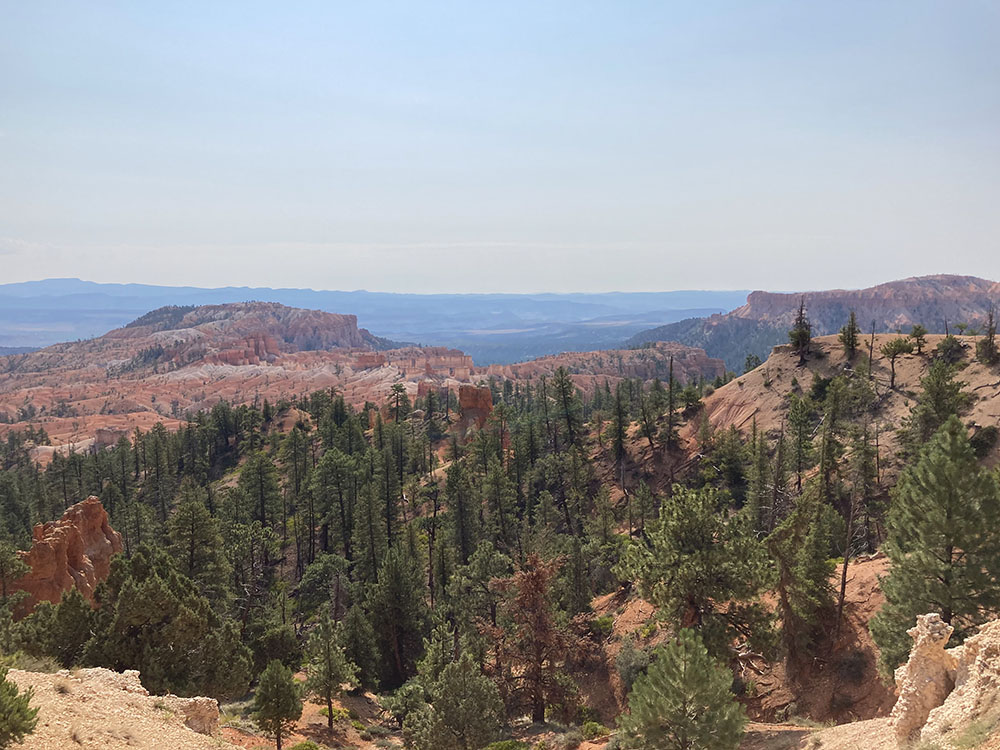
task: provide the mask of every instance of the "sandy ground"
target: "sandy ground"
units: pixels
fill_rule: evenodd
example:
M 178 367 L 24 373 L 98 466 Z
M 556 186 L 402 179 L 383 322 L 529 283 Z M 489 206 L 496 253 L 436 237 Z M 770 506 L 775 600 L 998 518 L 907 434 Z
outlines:
M 8 677 L 22 689 L 31 687 L 34 692 L 31 705 L 39 709 L 36 731 L 22 743 L 12 746 L 18 750 L 217 750 L 234 747 L 219 738 L 199 734 L 184 725 L 182 719 L 158 704 L 157 697 L 127 691 L 115 672 L 100 676 L 90 671 L 51 674 L 10 670 Z

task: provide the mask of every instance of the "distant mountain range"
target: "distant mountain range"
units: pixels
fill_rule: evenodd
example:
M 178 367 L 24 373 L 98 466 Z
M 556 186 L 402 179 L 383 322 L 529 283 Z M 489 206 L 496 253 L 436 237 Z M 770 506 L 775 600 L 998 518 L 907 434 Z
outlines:
M 253 301 L 276 302 L 293 307 L 356 315 L 360 325 L 378 336 L 397 341 L 458 348 L 471 355 L 477 364 L 503 364 L 555 353 L 616 347 L 637 332 L 689 318 L 729 311 L 745 301 L 747 291 L 678 291 L 649 293 L 562 294 L 398 294 L 361 291 L 330 291 L 237 287 L 214 288 L 176 287 L 136 284 L 106 284 L 70 279 L 47 280 L 0 285 L 0 347 L 36 348 L 60 342 L 91 338 L 122 326 L 149 311 L 166 306 L 188 306 Z
M 903 279 L 859 290 L 837 290 L 797 293 L 752 292 L 745 304 L 728 313 L 688 319 L 638 333 L 627 342 L 633 347 L 656 341 L 674 341 L 704 349 L 709 356 L 723 359 L 730 369 L 741 372 L 747 354 L 754 354 L 765 360 L 773 346 L 787 342 L 787 332 L 803 299 L 815 336 L 837 333 L 854 310 L 861 329 L 869 332 L 873 324 L 877 332 L 907 331 L 915 324 L 922 324 L 932 333 L 942 333 L 960 323 L 981 325 L 991 308 L 1000 307 L 1000 283 L 971 276 L 935 275 Z

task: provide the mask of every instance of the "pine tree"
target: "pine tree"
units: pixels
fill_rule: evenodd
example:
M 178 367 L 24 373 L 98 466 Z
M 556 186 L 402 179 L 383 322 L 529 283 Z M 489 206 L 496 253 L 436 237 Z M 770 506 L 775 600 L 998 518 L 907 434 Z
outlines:
M 977 359 L 982 363 L 986 365 L 993 365 L 1000 359 L 1000 355 L 996 342 L 996 325 L 994 308 L 991 306 L 988 312 L 985 329 L 984 337 L 976 343 L 976 351 Z
M 515 507 L 516 497 L 516 489 L 496 456 L 490 456 L 483 489 L 485 504 L 489 512 L 489 527 L 497 548 L 509 553 L 515 548 L 517 523 Z
M 921 452 L 917 461 L 905 469 L 892 493 L 885 549 L 891 562 L 890 573 L 881 583 L 887 601 L 870 626 L 880 651 L 883 668 L 890 671 L 907 658 L 911 642 L 906 633 L 920 613 L 936 612 L 956 629 L 952 638 L 959 643 L 978 625 L 1000 612 L 1000 592 L 995 585 L 1000 576 L 1000 527 L 988 520 L 1000 517 L 1000 489 L 994 476 L 980 469 L 960 419 L 952 415 Z
M 676 639 L 657 651 L 657 658 L 635 682 L 629 697 L 630 714 L 622 720 L 627 747 L 639 750 L 736 750 L 742 738 L 747 719 L 731 692 L 732 674 L 713 659 L 695 631 L 686 628 L 679 631 Z
M 789 332 L 789 340 L 792 346 L 793 350 L 799 357 L 799 366 L 805 366 L 810 349 L 811 341 L 811 326 L 806 314 L 804 296 L 800 301 L 800 306 L 797 313 L 792 328 Z
M 277 750 L 281 750 L 284 736 L 290 733 L 302 713 L 302 704 L 301 693 L 291 670 L 276 659 L 271 661 L 261 675 L 254 697 L 253 706 L 253 715 L 258 726 L 266 733 L 274 736 Z
M 238 485 L 251 501 L 251 507 L 256 509 L 256 517 L 262 526 L 269 526 L 275 523 L 277 511 L 281 504 L 278 472 L 270 458 L 262 452 L 257 452 L 248 459 L 241 472 Z
M 768 538 L 766 544 L 776 564 L 778 578 L 775 588 L 778 598 L 778 613 L 781 620 L 780 634 L 789 663 L 794 670 L 816 641 L 822 616 L 831 610 L 832 602 L 829 579 L 833 569 L 829 561 L 831 517 L 832 510 L 820 503 L 814 489 L 810 488 L 806 493 L 798 496 L 794 510 L 788 515 Z
M 398 544 L 387 552 L 379 572 L 377 581 L 369 593 L 368 606 L 372 616 L 372 625 L 379 634 L 383 651 L 383 681 L 386 687 L 398 687 L 414 674 L 416 661 L 420 658 L 426 615 L 426 609 L 423 597 L 424 589 L 420 567 L 410 554 L 406 545 Z
M 857 349 L 861 331 L 857 323 L 855 312 L 851 310 L 847 324 L 840 329 L 839 340 L 843 347 L 846 357 L 850 362 L 854 359 Z
M 970 403 L 971 397 L 964 390 L 965 383 L 955 379 L 955 368 L 944 360 L 938 359 L 933 362 L 920 382 L 921 390 L 914 406 L 904 426 L 904 436 L 907 447 L 914 453 L 922 446 L 927 443 L 942 425 L 953 415 L 960 415 Z
M 8 670 L 6 666 L 0 666 L 0 748 L 7 748 L 19 742 L 32 733 L 36 727 L 38 709 L 29 707 L 34 692 L 29 688 L 23 692 L 19 691 L 17 685 L 7 679 Z
M 798 492 L 802 492 L 802 481 L 804 473 L 814 465 L 813 455 L 814 451 L 812 442 L 813 416 L 813 410 L 808 399 L 793 393 L 790 397 L 790 405 L 788 414 L 789 430 L 791 434 L 792 446 L 792 464 L 796 478 L 796 488 Z
M 577 688 L 565 673 L 565 661 L 577 646 L 577 641 L 567 627 L 557 621 L 552 605 L 551 588 L 559 569 L 559 561 L 546 562 L 532 553 L 511 577 L 496 581 L 493 585 L 508 595 L 503 608 L 504 626 L 489 629 L 495 644 L 495 660 L 505 670 L 496 676 L 505 683 L 505 693 L 511 701 L 530 710 L 533 722 L 544 721 L 547 706 L 555 704 L 567 705 Z
M 168 521 L 168 549 L 180 572 L 195 582 L 202 594 L 221 610 L 230 602 L 231 595 L 226 584 L 232 572 L 224 553 L 224 543 L 218 520 L 212 517 L 204 503 L 201 492 L 189 477 L 184 479 L 179 492 L 181 500 L 176 511 Z
M 355 460 L 336 448 L 331 448 L 324 453 L 311 477 L 311 490 L 323 518 L 322 525 L 324 530 L 332 529 L 335 540 L 342 546 L 344 559 L 353 560 L 352 547 L 357 481 Z M 326 552 L 331 544 L 328 531 L 321 537 L 321 548 Z
M 730 645 L 739 637 L 748 638 L 757 651 L 770 651 L 774 636 L 769 614 L 759 598 L 769 583 L 769 562 L 763 545 L 758 542 L 744 513 L 729 515 L 726 511 L 726 495 L 713 488 L 694 490 L 676 486 L 672 494 L 662 502 L 658 522 L 647 527 L 646 544 L 630 543 L 616 569 L 620 580 L 636 580 L 641 591 L 675 627 L 692 627 L 697 629 L 711 652 L 720 656 L 728 654 Z
M 17 547 L 9 541 L 0 538 L 0 605 L 6 605 L 13 591 L 13 583 L 30 570 L 29 566 L 25 563 L 17 553 Z
M 496 685 L 484 675 L 470 653 L 466 652 L 457 660 L 446 665 L 428 690 L 431 705 L 409 715 L 404 725 L 404 732 L 409 742 L 417 750 L 477 750 L 484 747 L 498 736 L 503 715 L 503 707 Z
M 447 472 L 445 491 L 454 543 L 460 564 L 467 564 L 478 543 L 478 515 L 474 505 L 472 489 L 466 475 L 466 470 L 462 462 L 456 458 Z
M 355 604 L 348 611 L 341 625 L 342 629 L 341 640 L 346 658 L 358 667 L 358 680 L 361 686 L 369 690 L 376 690 L 379 684 L 378 673 L 378 663 L 379 659 L 377 638 L 371 622 L 360 605 Z
M 323 616 L 310 635 L 306 650 L 307 659 L 305 688 L 307 692 L 319 698 L 326 704 L 327 710 L 328 729 L 333 732 L 333 701 L 342 691 L 342 686 L 346 683 L 351 684 L 355 682 L 358 668 L 347 659 L 339 642 L 338 634 L 333 622 L 328 616 Z

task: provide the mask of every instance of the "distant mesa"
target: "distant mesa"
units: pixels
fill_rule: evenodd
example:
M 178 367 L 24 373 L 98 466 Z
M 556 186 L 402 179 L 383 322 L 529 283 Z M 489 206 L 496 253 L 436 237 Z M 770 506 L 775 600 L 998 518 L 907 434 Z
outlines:
M 858 290 L 836 290 L 796 293 L 752 292 L 744 305 L 728 313 L 689 319 L 637 333 L 628 342 L 633 347 L 656 341 L 675 341 L 704 349 L 709 356 L 723 358 L 731 370 L 741 372 L 746 355 L 752 353 L 765 360 L 773 346 L 787 342 L 787 332 L 803 298 L 815 336 L 837 333 L 853 310 L 862 329 L 869 332 L 874 321 L 876 332 L 908 331 L 914 324 L 922 324 L 932 333 L 944 333 L 947 325 L 953 327 L 959 323 L 979 323 L 985 318 L 991 306 L 1000 307 L 1000 284 L 972 276 L 935 275 L 909 278 Z

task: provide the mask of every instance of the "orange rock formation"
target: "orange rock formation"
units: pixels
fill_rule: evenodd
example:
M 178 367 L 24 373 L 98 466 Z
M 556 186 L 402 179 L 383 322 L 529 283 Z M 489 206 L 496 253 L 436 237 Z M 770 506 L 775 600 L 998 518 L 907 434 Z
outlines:
M 29 596 L 21 603 L 18 616 L 27 615 L 39 601 L 58 602 L 63 593 L 75 585 L 88 600 L 92 602 L 95 589 L 109 574 L 111 557 L 123 550 L 121 535 L 110 527 L 108 515 L 97 497 L 92 496 L 70 507 L 59 520 L 35 525 L 31 550 L 18 553 L 31 570 L 14 584 L 14 589 L 26 591 Z

